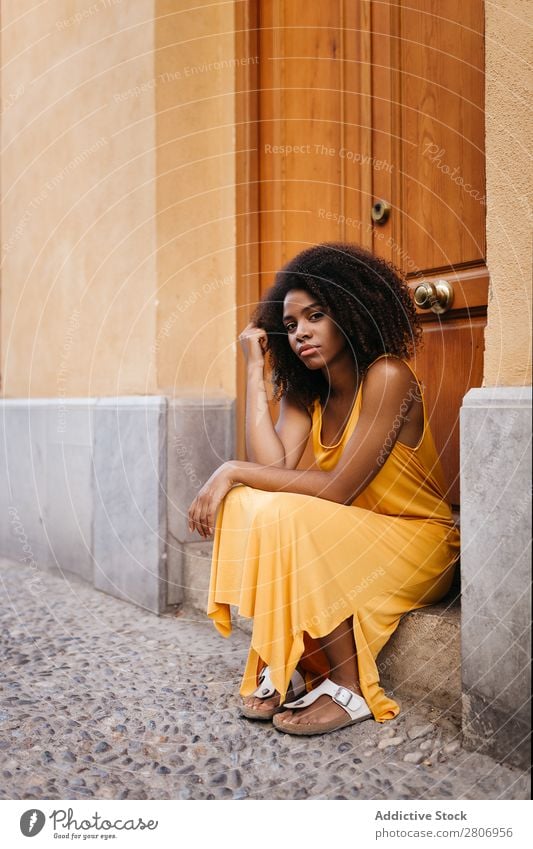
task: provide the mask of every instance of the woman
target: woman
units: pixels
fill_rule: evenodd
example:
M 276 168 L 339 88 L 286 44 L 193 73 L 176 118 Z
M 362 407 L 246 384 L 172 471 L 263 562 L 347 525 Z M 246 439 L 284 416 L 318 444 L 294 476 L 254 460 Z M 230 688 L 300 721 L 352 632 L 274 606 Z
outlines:
M 281 270 L 240 339 L 247 361 L 246 441 L 249 461 L 227 461 L 211 476 L 189 508 L 189 527 L 204 537 L 215 534 L 207 613 L 225 637 L 231 632 L 230 603 L 238 606 L 241 614 L 254 619 L 252 639 L 241 688 L 243 715 L 272 721 L 278 730 L 294 734 L 322 734 L 372 717 L 380 722 L 396 717 L 400 709 L 381 689 L 375 659 L 405 613 L 437 601 L 448 592 L 459 553 L 459 536 L 444 496 L 445 484 L 429 426 L 420 384 L 408 361 L 422 334 L 407 286 L 393 266 L 357 246 L 331 242 L 304 250 Z M 275 399 L 280 399 L 280 415 L 275 428 L 269 413 L 263 375 L 264 355 L 269 351 Z M 296 470 L 311 433 L 315 458 L 313 469 Z

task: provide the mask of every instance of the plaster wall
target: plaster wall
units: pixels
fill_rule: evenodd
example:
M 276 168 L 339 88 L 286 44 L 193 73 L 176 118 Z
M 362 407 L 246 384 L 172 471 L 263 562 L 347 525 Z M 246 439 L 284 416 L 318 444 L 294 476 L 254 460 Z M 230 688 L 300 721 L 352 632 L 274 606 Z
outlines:
M 172 396 L 189 389 L 235 395 L 236 326 L 235 321 L 235 130 L 235 61 L 247 61 L 247 57 L 235 57 L 233 3 L 199 4 L 190 0 L 176 4 L 167 0 L 156 0 L 155 31 L 157 215 L 157 272 L 158 292 L 156 349 L 158 385 L 162 393 Z
M 74 397 L 161 394 L 178 395 L 184 390 L 217 395 L 235 394 L 235 293 L 234 4 L 206 4 L 168 2 L 112 0 L 64 2 L 56 0 L 43 5 L 3 0 L 1 45 L 2 155 L 0 390 L 3 397 Z
M 2 3 L 2 155 L 1 159 L 2 213 L 1 389 L 4 397 L 63 397 L 155 392 L 156 385 L 151 348 L 155 334 L 156 315 L 155 296 L 155 121 L 153 92 L 144 97 L 126 97 L 122 94 L 153 75 L 153 1 L 97 0 L 92 3 L 55 0 L 44 4 L 10 0 Z
M 528 61 L 531 51 L 531 44 L 527 22 L 532 8 L 527 0 L 502 0 L 498 4 L 485 3 L 486 27 L 486 162 L 487 184 L 487 261 L 491 279 L 485 345 L 484 386 L 506 385 L 517 386 L 531 383 L 531 354 L 530 331 L 532 295 L 531 288 L 532 267 L 531 244 L 531 199 L 533 184 L 530 152 L 533 146 L 531 114 L 528 107 L 531 78 Z

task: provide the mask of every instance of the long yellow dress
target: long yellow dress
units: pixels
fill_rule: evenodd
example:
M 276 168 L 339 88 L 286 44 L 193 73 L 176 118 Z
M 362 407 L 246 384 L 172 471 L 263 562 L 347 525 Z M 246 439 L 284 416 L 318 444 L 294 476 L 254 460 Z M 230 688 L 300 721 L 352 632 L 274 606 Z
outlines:
M 404 613 L 437 602 L 449 590 L 460 544 L 449 505 L 444 499 L 445 486 L 442 470 L 430 430 L 424 401 L 424 431 L 420 441 L 414 449 L 397 440 L 379 472 L 350 506 L 312 496 L 264 491 L 240 484 L 232 488 L 221 503 L 216 520 L 207 613 L 224 637 L 231 633 L 230 604 L 237 606 L 242 616 L 254 618 L 252 638 L 240 692 L 243 697 L 255 691 L 259 669 L 268 663 L 273 684 L 284 699 L 297 662 L 308 670 L 307 687 L 327 675 L 329 666 L 317 639 L 331 633 L 342 621 L 352 616 L 361 690 L 376 720 L 382 722 L 397 716 L 399 705 L 386 696 L 381 686 L 375 659 L 394 631 Z M 356 425 L 362 401 L 362 384 L 340 441 L 328 448 L 321 443 L 321 405 L 317 399 L 312 412 L 312 440 L 317 467 L 328 471 L 336 465 Z

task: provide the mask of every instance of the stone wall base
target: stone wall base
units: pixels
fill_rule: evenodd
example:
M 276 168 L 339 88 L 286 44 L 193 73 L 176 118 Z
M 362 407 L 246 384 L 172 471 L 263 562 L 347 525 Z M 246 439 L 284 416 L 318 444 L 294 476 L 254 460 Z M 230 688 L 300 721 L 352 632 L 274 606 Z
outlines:
M 521 766 L 530 765 L 530 696 L 531 512 L 531 388 L 493 387 L 471 389 L 465 397 L 461 411 L 461 602 L 463 725 L 465 741 L 470 748 L 482 751 L 498 759 Z
M 217 466 L 234 455 L 233 400 L 226 397 L 195 397 L 133 396 L 116 398 L 1 400 L 0 455 L 0 554 L 11 560 L 22 562 L 34 568 L 73 572 L 102 591 L 158 614 L 183 601 L 183 544 L 193 541 L 186 524 L 187 508 L 203 482 Z

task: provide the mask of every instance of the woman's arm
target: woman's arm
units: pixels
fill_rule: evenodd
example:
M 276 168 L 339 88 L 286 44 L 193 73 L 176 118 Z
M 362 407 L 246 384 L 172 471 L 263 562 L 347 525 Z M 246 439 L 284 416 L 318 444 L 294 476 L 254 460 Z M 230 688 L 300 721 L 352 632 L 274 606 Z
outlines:
M 416 383 L 409 368 L 399 360 L 388 358 L 377 361 L 369 370 L 363 383 L 363 400 L 356 428 L 347 443 L 337 466 L 332 471 L 312 470 L 305 471 L 266 467 L 259 464 L 241 461 L 230 461 L 222 465 L 208 481 L 191 506 L 189 513 L 190 529 L 196 528 L 204 536 L 211 532 L 219 503 L 230 488 L 239 483 L 268 491 L 291 492 L 318 497 L 346 505 L 351 504 L 381 469 L 397 438 L 415 397 L 413 387 Z
M 266 350 L 267 336 L 265 331 L 249 323 L 239 338 L 247 364 L 247 380 L 245 426 L 247 456 L 251 461 L 265 466 L 295 469 L 304 451 L 311 425 L 311 417 L 302 407 L 286 398 L 282 399 L 278 422 L 275 428 L 269 410 L 264 378 L 264 350 Z

